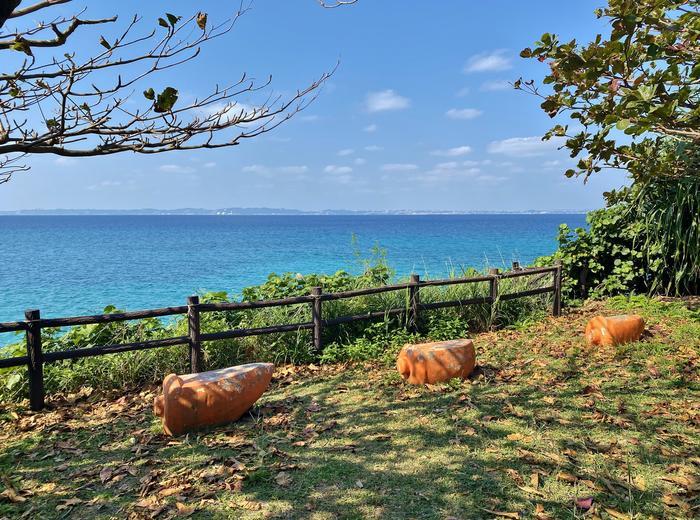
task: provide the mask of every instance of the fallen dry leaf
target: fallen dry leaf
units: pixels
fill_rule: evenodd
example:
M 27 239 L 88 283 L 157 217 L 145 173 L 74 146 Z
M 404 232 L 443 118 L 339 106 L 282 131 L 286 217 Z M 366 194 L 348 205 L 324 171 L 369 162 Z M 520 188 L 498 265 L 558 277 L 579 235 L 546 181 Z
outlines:
M 498 517 L 516 519 L 520 519 L 520 514 L 517 512 L 507 512 L 491 510 L 482 508 L 482 510 L 490 514 L 494 515 Z
M 104 484 L 112 478 L 113 472 L 112 468 L 108 467 L 103 467 L 99 474 L 99 477 L 102 484 Z
M 0 493 L 0 497 L 4 498 L 13 503 L 21 503 L 26 501 L 27 499 L 19 494 L 12 488 L 8 487 L 4 491 Z
M 605 510 L 611 517 L 622 520 L 630 520 L 631 518 L 630 516 L 626 514 L 609 508 L 605 508 Z
M 177 516 L 184 517 L 186 517 L 192 515 L 195 511 L 195 507 L 193 506 L 189 506 L 181 502 L 176 502 Z
M 292 481 L 291 476 L 287 473 L 283 471 L 277 474 L 275 478 L 275 482 L 279 485 L 283 487 L 286 487 L 290 485 Z

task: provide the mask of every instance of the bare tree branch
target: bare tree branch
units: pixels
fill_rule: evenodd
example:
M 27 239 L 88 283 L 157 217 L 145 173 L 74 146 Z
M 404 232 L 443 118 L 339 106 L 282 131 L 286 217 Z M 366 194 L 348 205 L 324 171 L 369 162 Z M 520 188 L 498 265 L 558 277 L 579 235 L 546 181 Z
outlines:
M 206 44 L 229 33 L 249 8 L 243 3 L 230 19 L 216 25 L 209 21 L 206 13 L 198 12 L 185 19 L 166 13 L 158 19 L 156 29 L 139 34 L 142 20 L 135 15 L 112 42 L 101 36 L 96 41 L 96 49 L 87 59 L 68 48 L 73 34 L 84 27 L 114 24 L 118 18 L 91 19 L 83 17 L 84 10 L 74 15 L 37 23 L 27 19 L 26 28 L 1 36 L 0 51 L 7 54 L 0 76 L 0 183 L 7 182 L 12 174 L 29 169 L 20 161 L 30 154 L 50 154 L 67 157 L 102 156 L 125 152 L 153 154 L 177 150 L 211 149 L 229 147 L 272 130 L 306 108 L 317 96 L 320 88 L 336 69 L 327 72 L 292 95 L 284 97 L 270 93 L 271 76 L 259 82 L 244 73 L 227 86 L 216 86 L 206 95 L 184 103 L 176 86 L 155 89 L 153 79 L 161 71 L 178 67 L 197 58 Z M 0 1 L 0 28 L 10 17 L 21 22 L 26 15 L 73 0 L 44 0 L 20 9 L 18 0 Z M 54 48 L 61 50 L 47 58 L 45 53 Z
M 330 8 L 335 8 L 349 5 L 357 3 L 358 0 L 336 0 L 332 3 L 327 2 L 324 0 L 317 0 L 322 7 L 332 9 Z

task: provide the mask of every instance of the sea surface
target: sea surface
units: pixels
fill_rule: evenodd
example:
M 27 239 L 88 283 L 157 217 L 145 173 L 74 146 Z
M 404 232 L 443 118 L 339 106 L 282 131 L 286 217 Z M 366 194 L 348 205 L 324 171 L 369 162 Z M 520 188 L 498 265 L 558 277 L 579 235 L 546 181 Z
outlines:
M 352 272 L 359 272 L 363 265 L 357 258 L 368 258 L 373 245 L 385 247 L 387 260 L 400 277 L 415 272 L 422 276 L 441 277 L 463 266 L 504 268 L 516 260 L 524 265 L 555 250 L 558 226 L 563 222 L 575 228 L 585 224 L 585 216 L 576 214 L 488 215 L 347 216 L 0 216 L 0 321 L 22 320 L 26 308 L 40 308 L 43 318 L 98 313 L 109 303 L 127 311 L 184 304 L 188 295 L 206 291 L 226 291 L 235 296 L 246 286 L 263 283 L 270 272 L 331 273 L 342 269 Z

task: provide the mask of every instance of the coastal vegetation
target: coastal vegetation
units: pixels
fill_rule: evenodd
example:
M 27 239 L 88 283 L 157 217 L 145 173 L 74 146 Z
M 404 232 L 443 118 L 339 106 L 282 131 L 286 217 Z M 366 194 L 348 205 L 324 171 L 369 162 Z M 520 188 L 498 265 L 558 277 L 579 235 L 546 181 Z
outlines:
M 537 264 L 547 265 L 556 260 L 562 261 L 564 278 L 563 285 L 564 297 L 570 300 L 602 297 L 620 294 L 696 295 L 700 292 L 700 177 L 690 175 L 677 179 L 654 179 L 608 194 L 608 207 L 588 213 L 587 219 L 588 227 L 574 230 L 565 225 L 560 226 L 558 251 L 551 256 L 538 259 Z
M 323 352 L 313 353 L 311 332 L 307 330 L 208 342 L 204 343 L 206 370 L 253 361 L 269 361 L 279 364 L 358 362 L 390 356 L 405 343 L 422 339 L 449 339 L 481 331 L 512 326 L 541 318 L 552 311 L 551 295 L 542 295 L 488 304 L 473 305 L 423 312 L 419 333 L 411 330 L 403 316 L 387 316 L 375 323 L 355 322 L 324 328 Z M 132 352 L 46 364 L 45 379 L 47 393 L 74 392 L 84 386 L 105 389 L 129 389 L 159 382 L 169 372 L 183 373 L 189 370 L 187 347 L 182 346 Z M 387 262 L 384 250 L 374 247 L 372 257 L 362 261 L 361 273 L 357 275 L 342 271 L 329 275 L 287 273 L 270 275 L 265 283 L 243 289 L 241 301 L 269 300 L 309 294 L 312 287 L 322 286 L 325 292 L 338 292 L 390 284 L 399 281 Z M 168 321 L 152 318 L 129 322 L 116 322 L 72 327 L 68 330 L 46 329 L 42 332 L 42 348 L 44 352 L 62 351 L 112 344 L 152 340 L 187 335 L 187 318 Z M 255 328 L 279 324 L 311 321 L 311 309 L 308 303 L 291 306 L 205 313 L 201 315 L 201 333 L 217 332 L 238 328 Z M 325 319 L 409 307 L 407 291 L 398 291 L 325 302 L 323 311 Z M 489 282 L 421 288 L 421 303 L 467 299 L 489 296 Z M 0 369 L 0 400 L 24 399 L 27 386 L 26 367 Z M 502 280 L 500 290 L 504 293 L 552 285 L 552 274 Z M 0 351 L 3 357 L 21 356 L 27 352 L 24 337 Z M 231 297 L 225 292 L 202 294 L 200 301 L 204 303 L 230 301 Z M 472 269 L 452 272 L 451 277 L 475 276 L 479 273 Z M 104 313 L 120 312 L 113 306 L 107 306 Z
M 633 293 L 691 295 L 700 292 L 700 170 L 699 166 L 700 126 L 700 17 L 697 1 L 659 0 L 610 0 L 607 6 L 596 11 L 597 16 L 608 21 L 611 29 L 608 36 L 598 35 L 593 42 L 581 44 L 575 40 L 565 41 L 555 34 L 545 33 L 533 47 L 524 49 L 520 55 L 545 63 L 549 69 L 540 86 L 533 80 L 517 80 L 515 87 L 541 97 L 541 108 L 552 118 L 568 117 L 572 124 L 555 124 L 543 137 L 557 141 L 577 163 L 566 172 L 567 176 L 588 178 L 606 169 L 621 169 L 629 174 L 631 185 L 606 195 L 608 206 L 589 215 L 589 229 L 572 231 L 564 226 L 560 233 L 560 250 L 555 256 L 563 262 L 567 276 L 566 290 L 570 296 L 580 298 Z

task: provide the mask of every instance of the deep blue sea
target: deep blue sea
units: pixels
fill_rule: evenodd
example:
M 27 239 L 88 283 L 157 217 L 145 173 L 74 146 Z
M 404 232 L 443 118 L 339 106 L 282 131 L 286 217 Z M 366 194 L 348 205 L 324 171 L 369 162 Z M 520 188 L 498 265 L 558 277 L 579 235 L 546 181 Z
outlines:
M 503 267 L 516 260 L 525 265 L 537 257 L 554 252 L 558 227 L 561 222 L 577 227 L 585 224 L 584 215 L 547 215 L 380 216 L 1 216 L 0 222 L 3 244 L 0 250 L 0 321 L 20 320 L 26 308 L 40 308 L 43 317 L 52 317 L 97 313 L 109 304 L 128 310 L 184 304 L 188 295 L 204 291 L 226 291 L 235 296 L 244 287 L 263 282 L 270 272 L 331 273 L 341 269 L 356 272 L 362 268 L 356 253 L 368 258 L 371 247 L 377 244 L 386 249 L 388 260 L 399 276 L 415 272 L 423 276 L 439 277 L 460 266 Z

